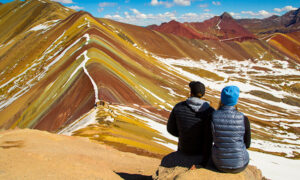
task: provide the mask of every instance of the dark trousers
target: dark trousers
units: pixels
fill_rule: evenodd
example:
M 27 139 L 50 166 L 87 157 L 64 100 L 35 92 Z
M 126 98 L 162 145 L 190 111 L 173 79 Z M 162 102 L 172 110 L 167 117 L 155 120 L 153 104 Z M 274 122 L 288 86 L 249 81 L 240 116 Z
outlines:
M 203 160 L 203 156 L 201 155 L 187 155 L 179 151 L 177 151 L 169 154 L 164 157 L 163 158 L 160 166 L 166 167 L 168 168 L 175 167 L 177 166 L 190 168 L 193 165 L 197 165 L 201 164 Z

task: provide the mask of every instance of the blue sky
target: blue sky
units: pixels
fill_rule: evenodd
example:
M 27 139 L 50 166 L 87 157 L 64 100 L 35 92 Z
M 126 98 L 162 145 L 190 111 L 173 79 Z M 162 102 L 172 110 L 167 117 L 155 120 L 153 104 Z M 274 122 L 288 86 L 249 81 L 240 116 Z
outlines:
M 104 1 L 96 0 L 53 0 L 61 3 L 65 6 L 78 10 L 88 11 L 96 17 L 104 17 L 127 23 L 142 25 L 159 24 L 166 21 L 175 20 L 182 22 L 191 22 L 202 21 L 210 18 L 216 15 L 220 15 L 224 12 L 228 12 L 235 18 L 265 18 L 274 15 L 281 15 L 290 10 L 293 10 L 300 7 L 300 0 L 213 0 L 146 0 L 108 0 Z M 12 0 L 0 0 L 3 4 Z

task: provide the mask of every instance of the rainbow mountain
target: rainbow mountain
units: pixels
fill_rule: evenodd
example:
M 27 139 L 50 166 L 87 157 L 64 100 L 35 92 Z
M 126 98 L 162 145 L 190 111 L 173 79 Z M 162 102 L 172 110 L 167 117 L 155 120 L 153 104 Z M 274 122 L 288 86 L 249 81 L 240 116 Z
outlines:
M 219 102 L 220 90 L 227 84 L 239 85 L 241 92 L 238 109 L 250 118 L 252 127 L 252 150 L 295 159 L 300 158 L 300 128 L 299 124 L 300 114 L 300 61 L 299 57 L 300 37 L 299 31 L 284 33 L 272 33 L 267 36 L 260 36 L 248 30 L 226 14 L 215 17 L 202 23 L 188 23 L 171 22 L 164 24 L 164 28 L 154 29 L 158 27 L 146 28 L 118 22 L 108 19 L 96 18 L 87 12 L 81 11 L 77 12 L 58 3 L 47 0 L 14 1 L 0 5 L 0 118 L 0 129 L 21 128 L 31 128 L 69 135 L 85 136 L 99 142 L 108 144 L 124 151 L 134 151 L 135 153 L 157 157 L 161 157 L 176 147 L 176 138 L 170 136 L 164 128 L 170 111 L 175 104 L 186 99 L 189 95 L 188 83 L 192 80 L 199 80 L 207 86 L 205 98 L 217 109 Z M 237 28 L 235 33 L 228 33 L 234 31 L 229 28 Z

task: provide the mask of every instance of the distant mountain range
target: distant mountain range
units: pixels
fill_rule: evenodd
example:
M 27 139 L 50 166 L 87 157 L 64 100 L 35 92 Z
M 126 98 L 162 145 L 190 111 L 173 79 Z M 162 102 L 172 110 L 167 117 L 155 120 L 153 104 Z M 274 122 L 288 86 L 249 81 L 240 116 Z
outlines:
M 298 31 L 300 30 L 300 7 L 299 9 L 290 11 L 281 16 L 274 15 L 270 17 L 263 19 L 237 19 L 236 21 L 245 28 L 249 30 L 249 31 L 259 35 L 264 34 L 270 34 L 278 32 L 281 33 L 287 33 L 291 32 Z
M 283 33 L 287 33 L 296 31 L 300 31 L 300 7 L 299 9 L 287 12 L 287 13 L 281 16 L 277 16 L 275 15 L 268 18 L 262 19 L 233 19 L 231 15 L 225 12 L 220 16 L 216 16 L 203 22 L 181 23 L 174 20 L 167 23 L 163 23 L 160 25 L 151 25 L 146 28 L 165 33 L 169 33 L 184 37 L 191 39 L 203 39 L 236 40 L 242 41 L 248 39 L 254 39 L 262 35 L 275 33 L 278 32 Z
M 159 26 L 152 25 L 147 27 L 149 29 L 161 32 L 174 34 L 179 36 L 184 37 L 191 39 L 200 39 L 223 40 L 221 41 L 228 40 L 236 40 L 240 41 L 252 39 L 256 39 L 255 35 L 254 35 L 237 23 L 237 21 L 232 18 L 230 14 L 225 13 L 220 16 L 216 16 L 210 19 L 203 22 L 183 23 L 178 22 L 174 20 L 167 23 L 163 23 Z

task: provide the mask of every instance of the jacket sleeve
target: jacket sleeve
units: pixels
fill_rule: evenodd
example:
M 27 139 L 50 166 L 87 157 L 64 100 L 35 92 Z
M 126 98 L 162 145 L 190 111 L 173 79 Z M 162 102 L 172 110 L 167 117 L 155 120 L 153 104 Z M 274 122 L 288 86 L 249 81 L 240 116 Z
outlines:
M 178 137 L 179 136 L 176 120 L 174 110 L 175 109 L 174 107 L 169 117 L 167 124 L 167 131 L 174 136 Z
M 246 146 L 246 148 L 249 148 L 251 143 L 251 134 L 250 123 L 247 117 L 248 116 L 244 116 L 245 132 L 244 138 L 244 142 Z

